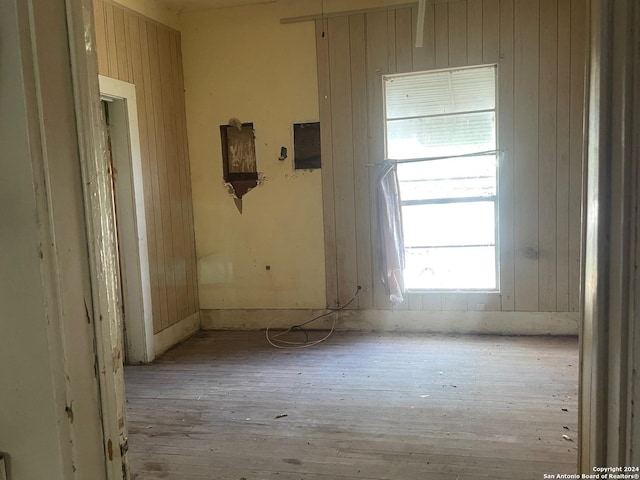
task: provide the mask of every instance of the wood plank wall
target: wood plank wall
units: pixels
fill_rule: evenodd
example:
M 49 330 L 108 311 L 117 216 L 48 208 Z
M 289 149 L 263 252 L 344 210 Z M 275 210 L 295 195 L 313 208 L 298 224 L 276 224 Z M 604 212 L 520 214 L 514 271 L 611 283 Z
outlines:
M 185 106 L 180 33 L 108 0 L 93 0 L 99 74 L 135 84 L 140 135 L 151 283 L 154 333 L 161 331 L 199 311 L 189 158 L 187 143 Z
M 417 8 L 400 8 L 316 20 L 320 114 L 322 129 L 323 169 L 323 190 L 328 306 L 344 304 L 361 284 L 363 290 L 354 309 L 381 309 L 527 311 L 576 312 L 579 308 L 580 241 L 583 156 L 583 118 L 586 52 L 586 0 L 460 0 L 427 4 L 422 48 L 415 48 Z M 381 75 L 489 63 L 499 64 L 498 126 L 499 148 L 503 151 L 499 174 L 499 221 L 500 293 L 409 293 L 406 303 L 394 307 L 386 298 L 380 278 L 374 191 L 377 171 L 366 164 L 383 160 L 383 120 Z

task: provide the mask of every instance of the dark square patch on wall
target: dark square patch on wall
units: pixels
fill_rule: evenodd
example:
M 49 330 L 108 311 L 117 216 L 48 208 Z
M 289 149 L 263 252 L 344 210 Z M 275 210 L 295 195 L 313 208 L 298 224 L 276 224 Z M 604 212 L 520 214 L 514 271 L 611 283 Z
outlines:
M 294 131 L 294 169 L 316 169 L 321 167 L 320 125 L 320 122 L 312 122 L 308 123 L 298 123 L 293 125 Z

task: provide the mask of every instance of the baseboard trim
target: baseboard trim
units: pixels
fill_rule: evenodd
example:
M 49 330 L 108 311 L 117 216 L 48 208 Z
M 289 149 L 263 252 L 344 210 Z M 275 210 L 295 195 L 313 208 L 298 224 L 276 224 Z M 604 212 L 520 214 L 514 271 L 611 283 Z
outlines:
M 199 331 L 201 322 L 201 312 L 196 312 L 190 316 L 171 326 L 159 332 L 153 336 L 154 346 L 154 352 L 156 357 L 161 355 L 171 348 Z
M 336 330 L 349 331 L 388 331 L 438 333 L 467 333 L 517 335 L 578 335 L 579 312 L 505 312 L 385 310 L 345 310 L 338 313 Z M 260 330 L 270 326 L 274 328 L 285 328 L 312 318 L 327 310 L 288 310 L 235 309 L 231 310 L 201 310 L 201 329 L 206 330 Z M 333 321 L 330 316 L 308 325 L 309 329 L 329 329 Z

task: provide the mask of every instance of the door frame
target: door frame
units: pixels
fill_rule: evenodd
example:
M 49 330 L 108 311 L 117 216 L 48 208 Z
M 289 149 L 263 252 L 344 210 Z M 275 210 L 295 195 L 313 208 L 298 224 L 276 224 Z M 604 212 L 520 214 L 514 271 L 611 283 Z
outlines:
M 144 190 L 135 85 L 123 81 L 100 75 L 99 80 L 101 98 L 113 102 L 114 106 L 110 111 L 113 116 L 112 139 L 113 161 L 116 169 L 115 178 L 115 194 L 117 206 L 117 223 L 123 292 L 124 316 L 124 323 L 126 330 L 126 358 L 128 363 L 150 363 L 154 358 L 152 302 L 145 208 L 144 203 Z

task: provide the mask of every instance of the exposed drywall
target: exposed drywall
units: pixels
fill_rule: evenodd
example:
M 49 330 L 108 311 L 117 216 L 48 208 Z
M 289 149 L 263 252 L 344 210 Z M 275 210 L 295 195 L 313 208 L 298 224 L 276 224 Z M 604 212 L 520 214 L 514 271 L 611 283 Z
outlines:
M 292 151 L 292 123 L 318 120 L 318 112 L 314 30 L 312 23 L 281 25 L 279 19 L 306 13 L 294 4 L 272 3 L 248 7 L 229 8 L 206 12 L 181 15 L 181 24 L 187 108 L 187 121 L 192 170 L 194 210 L 201 308 L 322 308 L 325 303 L 324 253 L 320 171 L 293 171 L 292 155 L 285 161 L 278 161 L 281 145 Z M 223 178 L 219 125 L 226 124 L 231 117 L 255 124 L 257 167 L 265 181 L 243 197 L 243 213 L 239 212 L 223 184 Z
M 179 31 L 179 20 L 178 11 L 170 9 L 163 5 L 163 3 L 157 0 L 113 0 L 114 3 L 117 3 L 127 8 L 137 12 L 158 22 L 175 29 Z

